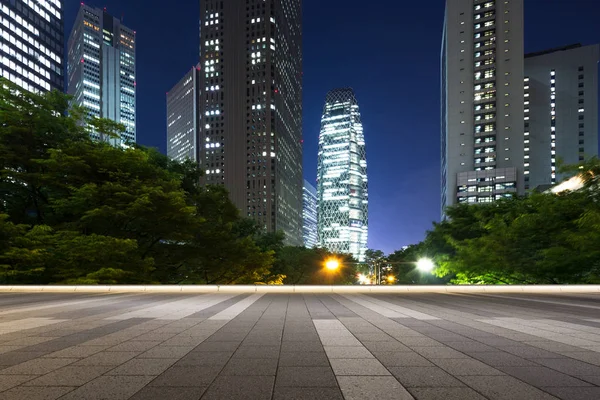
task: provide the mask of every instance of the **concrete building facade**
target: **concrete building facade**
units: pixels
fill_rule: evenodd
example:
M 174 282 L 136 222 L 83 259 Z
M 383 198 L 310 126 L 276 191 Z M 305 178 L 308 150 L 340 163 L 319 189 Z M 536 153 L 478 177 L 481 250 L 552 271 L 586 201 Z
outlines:
M 199 146 L 204 144 L 198 142 L 200 131 L 200 119 L 199 102 L 201 93 L 200 86 L 200 66 L 198 65 L 190 69 L 185 75 L 166 95 L 167 113 L 167 153 L 168 157 L 178 161 L 183 161 L 187 159 L 197 162 L 199 158 L 198 153 Z M 210 148 L 211 144 L 206 143 L 207 150 Z M 215 144 L 211 145 L 215 148 Z
M 205 144 L 200 151 L 199 162 L 205 171 L 204 183 L 221 184 L 228 189 L 231 199 L 246 217 L 253 218 L 268 231 L 284 231 L 287 244 L 303 245 L 302 224 L 302 55 L 301 0 L 230 0 L 206 0 L 201 2 L 200 21 L 200 53 L 201 77 L 203 93 L 200 100 L 201 124 L 202 131 L 200 141 Z
M 125 126 L 125 131 L 121 137 L 120 142 L 136 142 L 136 130 L 135 31 L 123 25 L 120 19 L 114 17 L 102 9 L 88 6 L 82 3 L 68 41 L 68 93 L 73 96 L 73 102 L 86 108 L 90 117 L 108 118 Z M 92 138 L 106 140 L 99 133 L 91 131 Z M 110 140 L 116 144 L 119 140 Z
M 31 92 L 43 92 L 55 89 L 60 91 L 64 91 L 64 32 L 63 9 L 61 0 L 33 1 L 25 1 L 21 0 L 13 1 L 3 0 L 0 5 L 0 35 L 2 39 L 0 49 L 0 76 Z
M 523 145 L 523 82 L 524 72 L 523 49 L 523 1 L 469 0 L 448 0 L 446 6 L 441 55 L 442 138 L 442 200 L 442 215 L 446 207 L 458 202 L 477 203 L 494 201 L 500 198 L 524 192 Z
M 600 45 L 583 46 L 577 44 L 525 55 L 524 98 L 524 160 L 525 189 L 533 189 L 559 183 L 565 178 L 559 173 L 559 161 L 570 165 L 577 164 L 590 157 L 598 155 L 598 63 L 600 59 Z

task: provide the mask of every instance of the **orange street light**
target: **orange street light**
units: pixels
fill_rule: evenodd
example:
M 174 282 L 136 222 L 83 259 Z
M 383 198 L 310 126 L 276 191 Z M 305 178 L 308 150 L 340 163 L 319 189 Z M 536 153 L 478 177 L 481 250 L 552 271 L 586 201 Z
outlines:
M 328 270 L 332 271 L 337 270 L 340 266 L 340 264 L 338 260 L 334 259 L 330 259 L 325 262 L 325 266 Z

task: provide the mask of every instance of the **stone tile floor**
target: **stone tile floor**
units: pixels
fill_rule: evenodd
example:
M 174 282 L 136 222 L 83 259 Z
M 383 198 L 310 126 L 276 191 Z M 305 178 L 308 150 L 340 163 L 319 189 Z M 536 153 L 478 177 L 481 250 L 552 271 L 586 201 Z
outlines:
M 392 399 L 449 400 L 494 399 L 526 400 L 549 399 L 585 400 L 600 399 L 600 294 L 441 294 L 431 293 L 369 294 L 139 293 L 86 294 L 81 293 L 0 293 L 0 400 L 104 399 L 169 400 L 226 399 L 311 399 Z

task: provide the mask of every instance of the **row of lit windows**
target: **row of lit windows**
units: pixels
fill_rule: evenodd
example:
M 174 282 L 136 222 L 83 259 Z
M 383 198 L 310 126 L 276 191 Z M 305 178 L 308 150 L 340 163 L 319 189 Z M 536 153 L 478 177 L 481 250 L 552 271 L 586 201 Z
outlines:
M 493 7 L 495 4 L 495 2 L 494 1 L 490 1 L 483 4 L 481 4 L 475 5 L 474 10 L 477 11 L 479 10 Z
M 40 44 L 38 40 L 33 39 L 27 35 L 27 37 L 20 37 L 26 41 L 24 43 L 11 34 L 15 31 L 14 25 L 8 23 L 6 19 L 2 19 L 2 22 L 5 27 L 9 27 L 10 31 L 4 30 L 0 30 L 0 34 L 4 40 L 11 43 L 24 52 L 34 57 L 39 58 L 39 63 L 48 68 L 52 67 L 50 61 L 38 52 L 37 47 L 57 63 L 60 64 L 60 58 Z M 26 44 L 31 44 L 35 47 L 30 47 Z

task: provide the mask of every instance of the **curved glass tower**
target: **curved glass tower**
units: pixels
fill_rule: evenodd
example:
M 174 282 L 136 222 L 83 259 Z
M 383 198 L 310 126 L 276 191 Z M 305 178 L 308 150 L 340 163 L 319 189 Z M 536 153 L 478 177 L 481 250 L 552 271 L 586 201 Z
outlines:
M 318 167 L 318 229 L 319 245 L 333 252 L 350 253 L 360 261 L 364 261 L 367 246 L 368 224 L 368 209 L 367 170 L 365 144 L 359 109 L 353 90 L 348 88 L 332 90 L 327 94 L 322 118 L 319 140 Z

